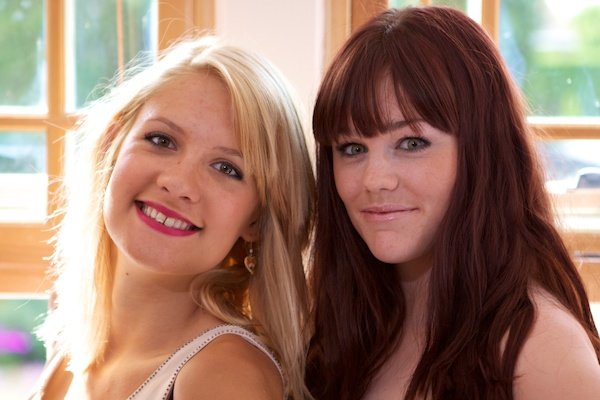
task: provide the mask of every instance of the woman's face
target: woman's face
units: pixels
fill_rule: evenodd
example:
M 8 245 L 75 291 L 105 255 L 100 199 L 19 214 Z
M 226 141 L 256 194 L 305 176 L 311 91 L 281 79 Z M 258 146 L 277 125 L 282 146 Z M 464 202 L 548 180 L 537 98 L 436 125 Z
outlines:
M 386 81 L 382 86 L 378 100 L 387 117 L 387 129 L 371 138 L 362 137 L 354 132 L 339 137 L 333 145 L 333 165 L 336 188 L 345 206 L 352 223 L 375 257 L 381 261 L 398 265 L 401 276 L 408 279 L 417 276 L 430 268 L 433 240 L 447 209 L 455 181 L 457 164 L 457 144 L 455 136 L 436 129 L 423 121 L 418 121 L 421 131 L 416 133 L 407 123 L 398 106 L 391 81 Z
M 207 73 L 196 73 L 177 78 L 161 89 L 144 104 L 121 148 L 104 197 L 104 216 L 107 230 L 118 251 L 118 262 L 139 266 L 162 273 L 192 275 L 214 268 L 223 260 L 239 238 L 254 239 L 255 231 L 254 225 L 258 204 L 258 196 L 253 177 L 247 173 L 247 168 L 234 127 L 230 96 L 221 81 Z

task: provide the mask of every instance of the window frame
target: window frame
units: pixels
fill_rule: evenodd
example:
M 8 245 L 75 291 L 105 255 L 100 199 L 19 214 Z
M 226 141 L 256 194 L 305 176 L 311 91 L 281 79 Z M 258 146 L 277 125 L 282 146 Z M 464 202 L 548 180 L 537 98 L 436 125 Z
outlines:
M 5 131 L 31 131 L 46 132 L 48 189 L 48 217 L 56 213 L 58 201 L 57 196 L 59 186 L 58 179 L 63 173 L 64 139 L 66 132 L 72 128 L 78 120 L 66 112 L 66 38 L 65 34 L 67 0 L 46 0 L 44 17 L 47 72 L 47 112 L 38 114 L 12 114 L 0 112 L 0 135 Z M 0 223 L 0 293 L 4 295 L 25 295 L 29 296 L 44 294 L 51 285 L 51 278 L 47 275 L 48 261 L 52 253 L 51 239 L 58 219 L 49 217 L 45 223 Z M 199 30 L 213 31 L 215 26 L 215 0 L 174 0 L 164 1 L 156 0 L 158 16 L 158 50 L 166 48 L 171 42 L 192 31 Z M 121 6 L 123 0 L 116 0 L 117 7 Z
M 48 186 L 48 215 L 52 215 L 57 209 L 58 178 L 63 174 L 64 140 L 65 133 L 75 125 L 77 119 L 66 112 L 65 41 L 65 10 L 67 0 L 46 0 L 45 26 L 46 31 L 47 89 L 48 112 L 43 114 L 0 114 L 0 131 L 40 131 L 46 133 Z M 0 223 L 0 294 L 43 294 L 52 284 L 47 275 L 48 259 L 52 252 L 51 240 L 57 220 L 50 218 L 46 223 L 34 224 Z M 157 0 L 159 50 L 167 47 L 171 42 L 193 30 L 215 31 L 215 0 Z M 339 48 L 352 32 L 374 14 L 388 7 L 387 0 L 325 0 L 325 33 L 324 66 L 329 63 Z M 549 121 L 529 122 L 535 134 L 546 140 L 575 139 L 600 139 L 600 126 L 587 123 L 557 123 Z M 600 242 L 597 238 L 597 232 L 562 232 L 566 242 L 572 251 L 600 254 Z M 482 25 L 497 42 L 499 26 L 500 0 L 482 0 Z M 581 270 L 585 280 L 599 282 L 600 259 L 591 257 L 581 259 Z M 591 297 L 600 302 L 600 282 Z M 429 4 L 431 0 L 420 0 L 420 4 Z

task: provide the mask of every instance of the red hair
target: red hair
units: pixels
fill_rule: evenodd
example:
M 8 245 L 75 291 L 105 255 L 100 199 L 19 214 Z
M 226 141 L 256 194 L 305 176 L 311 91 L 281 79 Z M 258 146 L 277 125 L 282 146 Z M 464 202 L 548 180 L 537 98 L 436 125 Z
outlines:
M 314 396 L 320 399 L 361 399 L 376 373 L 390 356 L 403 330 L 404 298 L 393 267 L 375 259 L 351 223 L 334 185 L 331 142 L 352 125 L 361 135 L 374 136 L 385 126 L 385 114 L 377 103 L 377 92 L 384 79 L 392 78 L 400 110 L 408 121 L 421 119 L 436 128 L 456 136 L 458 145 L 457 177 L 449 208 L 437 233 L 430 282 L 428 333 L 425 350 L 418 364 L 407 392 L 407 400 L 426 393 L 437 399 L 511 399 L 516 360 L 534 321 L 534 308 L 528 290 L 533 282 L 551 293 L 583 325 L 600 357 L 600 342 L 583 285 L 572 259 L 557 231 L 520 96 L 495 45 L 479 25 L 459 11 L 444 7 L 419 7 L 385 11 L 354 33 L 333 61 L 322 82 L 314 109 L 313 128 L 317 143 L 317 210 L 312 269 L 310 278 L 313 295 L 314 334 L 309 353 L 307 380 Z M 508 333 L 506 349 L 501 353 L 501 339 Z

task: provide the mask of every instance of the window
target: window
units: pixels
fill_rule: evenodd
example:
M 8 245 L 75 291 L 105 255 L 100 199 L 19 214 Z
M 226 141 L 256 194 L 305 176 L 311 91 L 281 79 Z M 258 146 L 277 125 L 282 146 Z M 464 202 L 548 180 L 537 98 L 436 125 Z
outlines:
M 586 284 L 592 301 L 600 304 L 600 24 L 600 0 L 584 0 L 573 2 L 558 0 L 367 0 L 329 0 L 327 18 L 329 34 L 327 56 L 329 60 L 350 32 L 375 13 L 388 7 L 403 7 L 411 5 L 445 5 L 463 10 L 482 25 L 497 42 L 514 78 L 525 95 L 530 108 L 529 122 L 538 138 L 538 149 L 546 168 L 547 187 L 554 200 L 557 220 L 565 240 L 581 267 L 580 271 Z
M 51 283 L 45 273 L 52 250 L 49 243 L 56 220 L 52 218 L 58 203 L 56 192 L 63 169 L 68 133 L 76 121 L 75 112 L 89 101 L 101 95 L 94 87 L 113 78 L 115 70 L 121 70 L 139 52 L 154 53 L 193 28 L 212 29 L 214 24 L 214 0 L 109 0 L 98 2 L 79 0 L 0 0 L 0 129 L 0 379 L 0 391 L 12 398 L 25 398 L 26 394 L 14 390 L 27 390 L 39 372 L 39 363 L 43 361 L 39 344 L 31 334 L 31 329 L 42 321 L 35 318 L 47 310 L 46 290 Z
M 50 284 L 45 277 L 47 258 L 51 254 L 52 216 L 57 206 L 56 190 L 62 173 L 65 154 L 65 135 L 75 122 L 74 112 L 88 101 L 100 95 L 94 87 L 113 78 L 114 71 L 122 68 L 140 51 L 153 54 L 192 28 L 212 29 L 214 24 L 214 0 L 171 0 L 167 2 L 155 0 L 113 0 L 98 2 L 79 0 L 0 0 L 0 175 L 0 293 L 43 293 Z

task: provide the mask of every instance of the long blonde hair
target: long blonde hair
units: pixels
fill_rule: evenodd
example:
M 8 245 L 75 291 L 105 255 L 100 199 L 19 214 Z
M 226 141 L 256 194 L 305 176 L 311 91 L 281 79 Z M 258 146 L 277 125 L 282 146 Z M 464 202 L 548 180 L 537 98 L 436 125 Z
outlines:
M 288 83 L 266 59 L 211 37 L 184 39 L 166 51 L 151 67 L 130 67 L 128 78 L 87 109 L 75 134 L 76 159 L 65 177 L 64 192 L 66 202 L 52 261 L 56 278 L 53 293 L 55 304 L 40 332 L 47 345 L 55 348 L 70 360 L 70 369 L 82 372 L 102 360 L 110 327 L 111 293 L 113 285 L 112 242 L 105 228 L 102 211 L 104 194 L 121 145 L 144 102 L 158 90 L 173 79 L 191 73 L 208 72 L 219 78 L 229 90 L 234 112 L 235 127 L 245 159 L 255 179 L 259 196 L 259 239 L 255 246 L 258 261 L 254 275 L 250 275 L 243 265 L 244 244 L 240 238 L 221 267 L 198 276 L 192 287 L 192 295 L 199 305 L 226 322 L 241 325 L 260 335 L 276 354 L 284 370 L 287 394 L 295 398 L 310 397 L 304 386 L 304 362 L 308 333 L 306 327 L 307 297 L 302 255 L 308 244 L 312 222 L 314 194 L 313 171 L 305 142 L 303 117 Z

